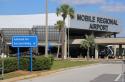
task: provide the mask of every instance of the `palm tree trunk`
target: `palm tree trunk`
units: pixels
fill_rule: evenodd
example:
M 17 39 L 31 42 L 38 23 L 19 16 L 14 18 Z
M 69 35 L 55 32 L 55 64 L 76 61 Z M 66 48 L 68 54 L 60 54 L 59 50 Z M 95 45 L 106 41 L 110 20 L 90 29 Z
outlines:
M 65 53 L 65 16 L 63 19 L 64 23 L 64 27 L 62 29 L 62 59 L 66 59 L 64 57 L 65 55 L 64 51 Z
M 89 60 L 89 48 L 88 46 L 87 53 L 87 60 Z
M 64 59 L 64 57 L 65 53 L 64 55 L 65 49 L 64 50 L 65 46 L 65 28 L 63 28 L 62 31 L 62 59 Z
M 58 45 L 57 55 L 57 59 L 59 57 L 60 45 Z M 60 43 L 61 36 L 59 31 L 59 42 L 57 43 L 61 44 Z

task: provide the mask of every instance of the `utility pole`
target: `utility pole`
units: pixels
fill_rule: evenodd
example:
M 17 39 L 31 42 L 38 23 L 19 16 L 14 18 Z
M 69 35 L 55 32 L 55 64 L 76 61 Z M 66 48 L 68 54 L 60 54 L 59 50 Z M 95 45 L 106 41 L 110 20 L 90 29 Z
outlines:
M 48 0 L 46 0 L 46 28 L 45 26 L 46 31 L 46 35 L 44 36 L 46 36 L 45 43 L 45 56 L 48 56 Z

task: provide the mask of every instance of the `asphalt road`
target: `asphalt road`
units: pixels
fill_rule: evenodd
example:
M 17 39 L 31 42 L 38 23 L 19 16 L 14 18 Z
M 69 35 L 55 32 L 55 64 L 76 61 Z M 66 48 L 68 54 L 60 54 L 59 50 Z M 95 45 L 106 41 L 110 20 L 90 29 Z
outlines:
M 53 74 L 43 77 L 39 77 L 31 79 L 23 80 L 17 82 L 116 82 L 115 79 L 118 78 L 119 74 L 121 74 L 122 70 L 122 65 L 119 63 L 115 64 L 101 64 L 93 65 L 85 67 L 76 68 L 72 69 L 70 69 L 56 73 L 57 74 Z

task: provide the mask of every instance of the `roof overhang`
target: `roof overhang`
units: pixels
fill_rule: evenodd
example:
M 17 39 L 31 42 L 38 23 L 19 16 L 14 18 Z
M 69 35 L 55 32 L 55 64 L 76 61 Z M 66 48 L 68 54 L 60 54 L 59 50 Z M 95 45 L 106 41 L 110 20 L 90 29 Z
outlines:
M 125 45 L 125 38 L 96 38 L 95 41 L 96 44 L 101 44 L 114 45 L 122 44 Z M 75 40 L 70 40 L 70 43 L 73 44 L 81 44 L 82 41 L 86 39 L 73 39 Z

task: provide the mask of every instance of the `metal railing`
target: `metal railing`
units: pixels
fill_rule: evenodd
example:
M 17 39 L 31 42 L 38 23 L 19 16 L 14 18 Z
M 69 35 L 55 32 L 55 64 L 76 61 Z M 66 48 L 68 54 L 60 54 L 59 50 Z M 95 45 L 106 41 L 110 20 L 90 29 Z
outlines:
M 31 35 L 35 34 L 39 36 L 38 37 L 39 41 L 45 41 L 45 27 L 43 26 L 35 26 L 31 29 L 32 28 L 3 28 L 1 31 L 2 35 L 3 33 L 4 39 L 5 40 L 7 41 L 5 42 L 11 42 L 11 37 L 14 35 Z M 51 26 L 49 26 L 48 32 L 49 30 L 48 38 L 49 36 L 49 41 L 53 41 L 57 42 L 59 39 L 59 31 L 53 27 Z

